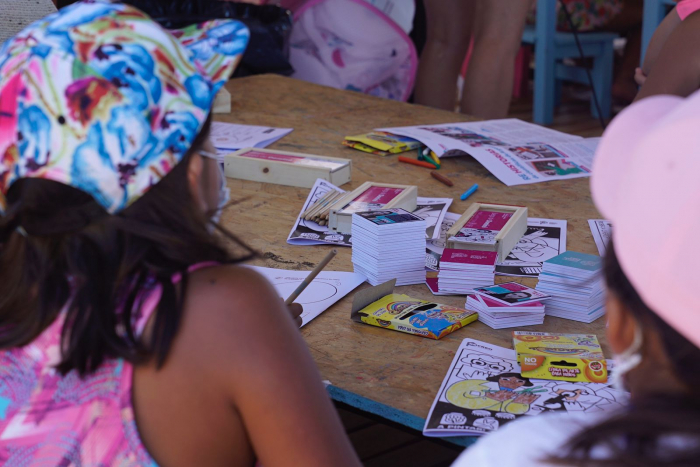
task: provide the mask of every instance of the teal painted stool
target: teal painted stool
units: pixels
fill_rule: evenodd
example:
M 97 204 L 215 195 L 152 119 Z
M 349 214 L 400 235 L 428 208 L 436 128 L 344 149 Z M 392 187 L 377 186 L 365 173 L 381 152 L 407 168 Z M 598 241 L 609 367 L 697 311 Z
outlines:
M 573 33 L 557 32 L 556 0 L 538 0 L 535 26 L 527 26 L 524 32 L 522 42 L 533 45 L 535 49 L 535 59 L 533 105 L 533 120 L 540 124 L 549 124 L 553 122 L 554 110 L 561 95 L 561 82 L 565 80 L 589 85 L 586 69 L 580 67 L 564 65 L 563 58 L 579 58 L 580 54 Z M 614 56 L 613 43 L 618 34 L 602 32 L 586 32 L 578 34 L 584 56 L 593 60 L 593 67 L 590 72 L 603 119 L 610 119 L 612 103 L 612 85 Z M 598 113 L 592 98 L 591 100 L 591 113 L 598 118 Z

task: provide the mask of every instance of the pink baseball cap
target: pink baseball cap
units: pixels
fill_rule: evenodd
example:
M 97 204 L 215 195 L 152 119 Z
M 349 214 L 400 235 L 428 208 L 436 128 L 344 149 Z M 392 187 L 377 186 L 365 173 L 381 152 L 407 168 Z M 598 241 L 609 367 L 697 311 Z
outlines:
M 698 283 L 696 277 L 697 266 L 700 262 L 700 248 L 694 248 L 700 233 L 700 91 L 686 98 L 671 96 L 654 96 L 631 105 L 616 117 L 605 132 L 598 147 L 593 165 L 591 189 L 594 202 L 602 214 L 612 222 L 615 252 L 624 272 L 645 303 L 672 327 L 700 348 L 700 301 L 697 296 Z

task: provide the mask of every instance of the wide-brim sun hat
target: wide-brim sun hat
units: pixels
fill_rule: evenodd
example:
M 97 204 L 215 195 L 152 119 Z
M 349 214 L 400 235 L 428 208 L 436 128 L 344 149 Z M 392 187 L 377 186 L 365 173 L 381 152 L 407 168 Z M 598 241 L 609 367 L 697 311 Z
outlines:
M 77 2 L 29 26 L 0 46 L 0 208 L 5 209 L 7 193 L 13 183 L 22 178 L 40 178 L 60 182 L 87 192 L 111 214 L 127 207 L 170 172 L 186 154 L 208 118 L 214 97 L 232 73 L 248 43 L 249 31 L 242 23 L 232 20 L 214 20 L 173 31 L 167 31 L 135 7 L 103 0 Z
M 700 348 L 700 301 L 696 292 L 695 267 L 700 261 L 700 250 L 694 246 L 700 235 L 700 108 L 700 90 L 687 98 L 672 96 L 655 96 L 644 99 L 628 107 L 613 120 L 602 137 L 595 156 L 591 185 L 593 199 L 600 212 L 613 223 L 612 235 L 615 253 L 626 276 L 645 303 L 668 324 Z

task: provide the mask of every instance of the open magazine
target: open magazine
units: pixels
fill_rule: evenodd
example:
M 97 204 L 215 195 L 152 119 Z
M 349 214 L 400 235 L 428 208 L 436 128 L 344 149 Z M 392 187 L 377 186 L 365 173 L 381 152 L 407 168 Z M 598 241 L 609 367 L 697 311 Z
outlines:
M 584 138 L 567 134 L 516 119 L 495 120 L 388 128 L 380 130 L 417 139 L 434 151 L 440 158 L 467 154 L 472 156 L 501 181 L 508 186 L 590 176 L 592 161 L 599 138 Z

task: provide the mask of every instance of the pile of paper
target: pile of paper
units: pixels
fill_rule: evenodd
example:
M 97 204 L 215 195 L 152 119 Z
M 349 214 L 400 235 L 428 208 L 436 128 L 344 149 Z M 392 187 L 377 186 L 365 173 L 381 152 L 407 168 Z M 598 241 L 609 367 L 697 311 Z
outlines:
M 373 286 L 380 284 L 395 278 L 397 286 L 423 283 L 425 278 L 425 236 L 426 222 L 421 217 L 399 208 L 356 213 L 352 214 L 352 260 L 355 272 L 363 274 Z
M 498 329 L 543 324 L 545 315 L 545 306 L 539 301 L 520 303 L 509 306 L 499 302 L 488 296 L 477 294 L 472 294 L 467 296 L 465 308 L 478 312 L 478 320 L 490 327 L 494 329 Z
M 217 150 L 222 162 L 225 155 L 240 149 L 251 147 L 260 148 L 265 148 L 291 132 L 292 128 L 276 128 L 260 126 L 236 124 L 221 122 L 212 122 L 209 139 Z
M 539 277 L 538 290 L 551 295 L 551 299 L 547 302 L 546 311 L 547 315 L 589 323 L 603 315 L 605 311 L 604 306 L 605 295 L 601 272 L 602 260 L 598 256 L 569 251 L 561 254 L 543 263 L 543 270 Z
M 474 288 L 494 284 L 495 266 L 497 258 L 497 253 L 493 252 L 457 249 L 444 249 L 440 263 L 438 277 L 438 291 L 442 294 L 467 294 L 472 292 Z

